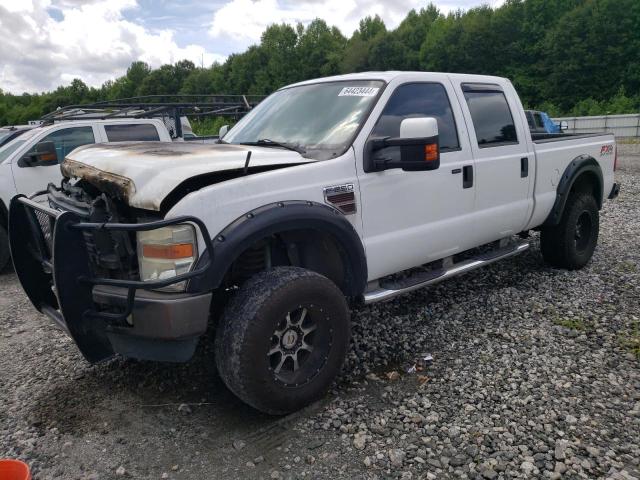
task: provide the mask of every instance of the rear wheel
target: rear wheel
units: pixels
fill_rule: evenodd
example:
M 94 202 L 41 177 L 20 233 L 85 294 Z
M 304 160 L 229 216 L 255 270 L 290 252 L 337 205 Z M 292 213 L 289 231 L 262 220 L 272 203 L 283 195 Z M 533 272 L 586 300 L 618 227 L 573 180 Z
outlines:
M 279 267 L 257 274 L 243 284 L 236 296 L 230 300 L 220 321 L 216 335 L 216 362 L 223 381 L 241 400 L 257 409 L 270 414 L 284 414 L 300 409 L 321 397 L 327 390 L 338 373 L 346 356 L 350 335 L 349 311 L 343 294 L 335 284 L 323 276 L 311 271 L 295 267 Z
M 585 192 L 575 192 L 568 199 L 560 222 L 557 226 L 544 228 L 541 233 L 541 250 L 545 261 L 553 266 L 571 270 L 583 268 L 591 259 L 597 243 L 599 232 L 599 212 L 597 203 L 592 194 Z
M 7 230 L 2 226 L 0 226 L 0 272 L 3 271 L 10 261 L 10 254 L 8 236 Z

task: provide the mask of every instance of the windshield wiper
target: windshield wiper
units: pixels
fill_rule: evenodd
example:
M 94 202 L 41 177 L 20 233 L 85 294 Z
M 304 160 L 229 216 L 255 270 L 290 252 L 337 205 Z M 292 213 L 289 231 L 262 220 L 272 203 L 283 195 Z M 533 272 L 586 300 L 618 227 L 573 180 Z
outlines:
M 255 142 L 241 142 L 240 145 L 257 146 L 268 146 L 281 147 L 301 154 L 305 154 L 306 150 L 299 146 L 293 144 L 278 142 L 270 139 L 264 138 L 259 140 Z

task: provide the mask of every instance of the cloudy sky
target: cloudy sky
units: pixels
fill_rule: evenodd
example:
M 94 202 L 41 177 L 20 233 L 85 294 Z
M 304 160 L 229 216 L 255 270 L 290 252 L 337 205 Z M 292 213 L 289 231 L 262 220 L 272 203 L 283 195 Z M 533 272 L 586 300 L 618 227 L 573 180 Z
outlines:
M 207 0 L 170 1 L 166 0 L 0 0 L 0 90 L 14 93 L 43 91 L 67 84 L 74 78 L 80 78 L 89 85 L 98 86 L 105 81 L 122 75 L 133 60 L 142 60 L 154 67 L 186 58 L 197 64 L 209 65 L 215 61 L 222 61 L 231 53 L 244 51 L 249 45 L 259 42 L 261 32 L 272 23 L 307 23 L 317 16 L 340 28 L 345 35 L 350 35 L 357 26 L 359 20 L 368 15 L 380 14 L 388 28 L 395 28 L 410 9 L 424 7 L 429 0 Z M 485 4 L 498 5 L 502 0 L 433 0 L 443 12 Z

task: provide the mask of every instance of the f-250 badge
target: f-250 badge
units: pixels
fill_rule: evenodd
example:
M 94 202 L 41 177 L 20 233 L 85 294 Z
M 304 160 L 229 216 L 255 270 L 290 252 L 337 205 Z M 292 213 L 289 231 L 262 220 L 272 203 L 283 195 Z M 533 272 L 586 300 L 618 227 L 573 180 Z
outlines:
M 600 152 L 600 156 L 609 155 L 613 154 L 614 148 L 614 146 L 612 145 L 603 145 L 601 148 Z

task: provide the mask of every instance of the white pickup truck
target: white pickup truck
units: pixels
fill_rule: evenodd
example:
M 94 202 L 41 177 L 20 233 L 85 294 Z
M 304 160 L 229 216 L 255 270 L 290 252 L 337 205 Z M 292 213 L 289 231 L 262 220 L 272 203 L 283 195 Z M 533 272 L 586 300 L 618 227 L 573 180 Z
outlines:
M 59 184 L 62 179 L 59 164 L 75 147 L 88 144 L 125 141 L 161 141 L 168 142 L 172 140 L 164 123 L 158 119 L 130 119 L 124 120 L 116 119 L 106 120 L 89 119 L 80 121 L 67 121 L 18 130 L 22 133 L 0 147 L 0 270 L 4 269 L 10 259 L 7 233 L 8 223 L 8 206 L 11 198 L 17 194 L 29 195 L 38 191 L 44 190 L 49 183 Z
M 341 368 L 350 339 L 349 306 L 385 300 L 527 250 L 529 230 L 540 230 L 543 258 L 556 268 L 579 269 L 589 262 L 597 243 L 600 209 L 605 199 L 616 197 L 614 137 L 610 134 L 574 135 L 530 134 L 523 108 L 510 81 L 491 76 L 414 72 L 368 72 L 307 81 L 280 89 L 257 106 L 214 145 L 134 143 L 79 147 L 61 165 L 66 178 L 60 187 L 49 186 L 48 206 L 20 195 L 12 200 L 9 217 L 11 249 L 17 274 L 34 306 L 68 332 L 88 361 L 95 362 L 117 355 L 164 361 L 187 361 L 210 324 L 216 329 L 215 352 L 219 373 L 228 387 L 242 400 L 265 413 L 283 414 L 300 408 L 323 395 Z

